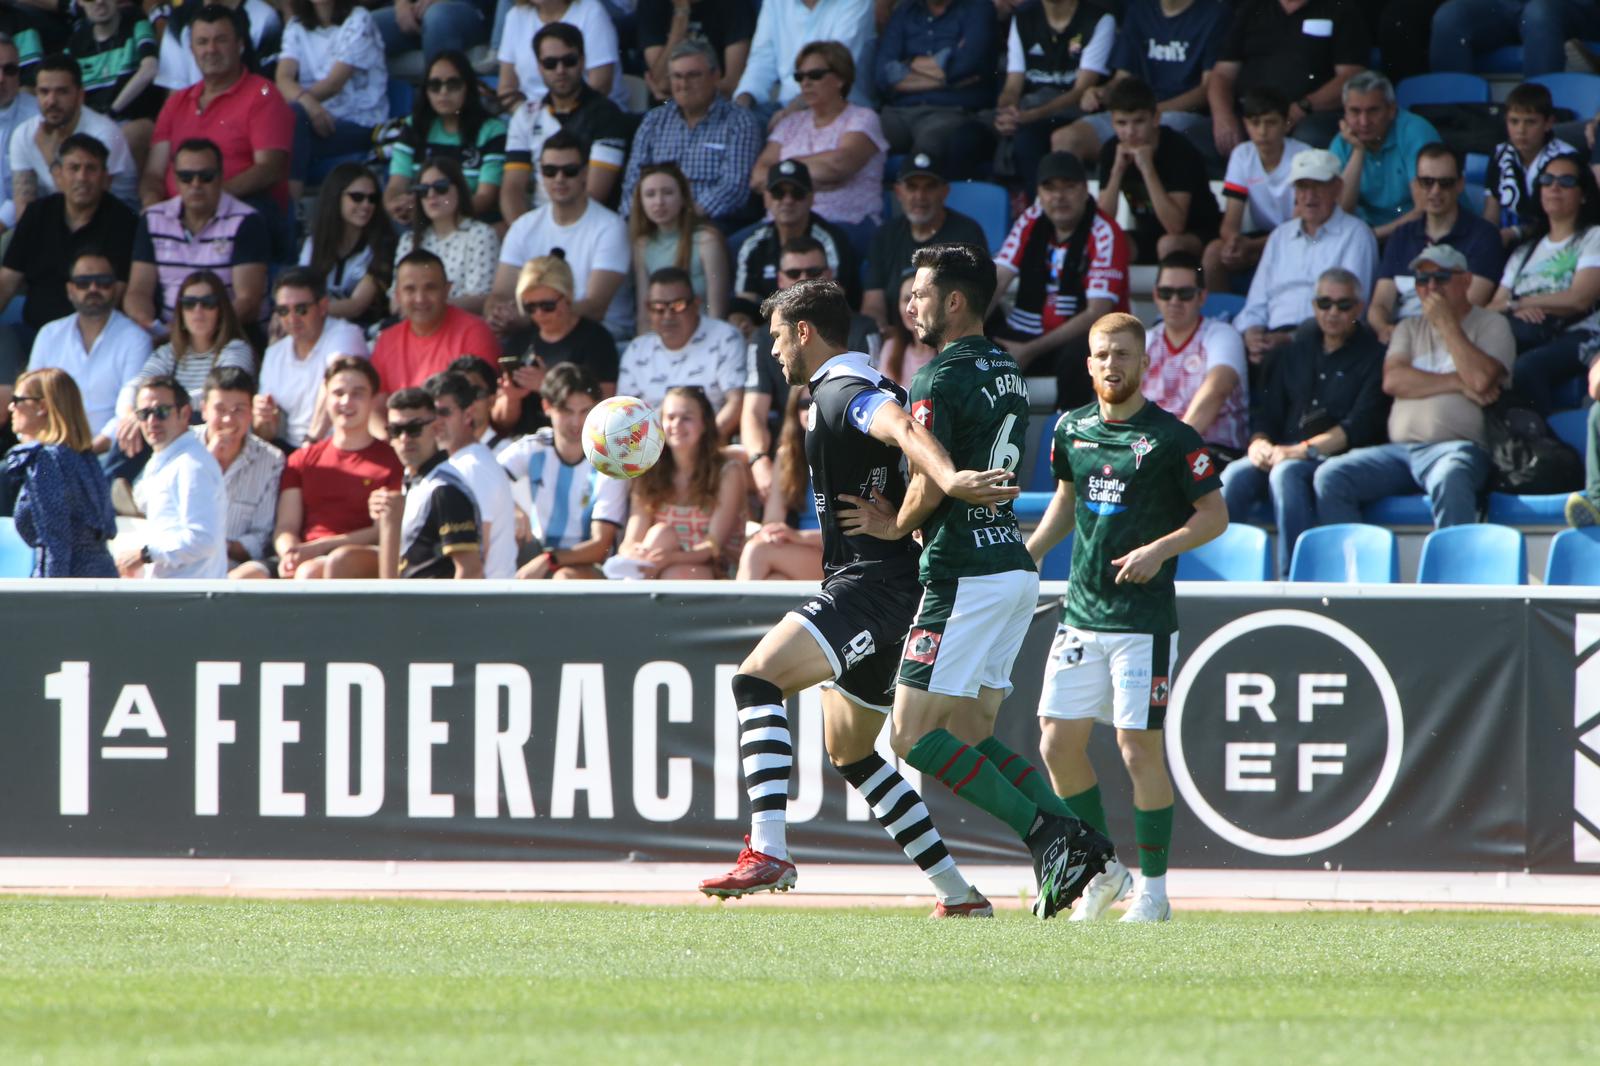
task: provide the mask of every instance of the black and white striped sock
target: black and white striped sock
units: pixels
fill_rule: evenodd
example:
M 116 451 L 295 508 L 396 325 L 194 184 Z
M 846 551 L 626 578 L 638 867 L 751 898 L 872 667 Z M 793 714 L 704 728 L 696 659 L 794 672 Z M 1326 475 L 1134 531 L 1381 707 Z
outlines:
M 734 675 L 731 683 L 740 724 L 740 754 L 752 811 L 750 848 L 783 860 L 789 858 L 786 843 L 786 810 L 793 759 L 792 741 L 782 691 L 768 681 L 751 675 Z
M 865 798 L 874 816 L 904 853 L 929 877 L 940 897 L 947 904 L 965 900 L 971 888 L 948 851 L 921 796 L 891 764 L 875 751 L 857 762 L 837 767 L 840 775 Z

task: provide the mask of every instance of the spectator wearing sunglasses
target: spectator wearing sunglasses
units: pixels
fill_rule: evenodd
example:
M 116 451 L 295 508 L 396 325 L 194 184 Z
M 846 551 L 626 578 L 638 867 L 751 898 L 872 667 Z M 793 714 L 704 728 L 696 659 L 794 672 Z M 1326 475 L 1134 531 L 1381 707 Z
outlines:
M 139 219 L 134 211 L 108 193 L 107 148 L 94 138 L 80 132 L 63 141 L 57 165 L 60 192 L 39 199 L 22 219 L 0 265 L 0 310 L 25 287 L 22 319 L 33 331 L 74 311 L 66 288 L 72 262 L 82 248 L 92 247 L 108 252 L 118 285 L 127 281 L 131 247 Z
M 295 113 L 294 141 L 290 161 L 290 197 L 297 201 L 314 166 L 322 160 L 368 151 L 374 127 L 388 119 L 387 72 L 383 42 L 371 13 L 351 0 L 288 0 L 291 17 L 286 28 L 275 75 L 276 85 Z
M 1466 255 L 1472 275 L 1468 298 L 1475 306 L 1485 306 L 1493 294 L 1505 260 L 1498 230 L 1487 220 L 1460 209 L 1461 164 L 1450 147 L 1435 141 L 1418 150 L 1410 192 L 1422 215 L 1397 227 L 1385 245 L 1367 318 L 1381 342 L 1387 344 L 1399 320 L 1421 314 L 1420 298 L 1406 265 L 1432 243 L 1450 244 Z
M 477 510 L 464 479 L 438 444 L 434 399 L 421 387 L 398 390 L 388 398 L 386 431 L 390 444 L 404 468 L 403 492 L 380 487 L 369 496 L 369 512 L 379 532 L 377 576 L 381 578 L 470 579 L 484 576 Z
M 517 305 L 533 325 L 528 346 L 522 357 L 506 356 L 500 361 L 504 375 L 493 407 L 492 422 L 512 435 L 529 434 L 548 424 L 541 409 L 545 375 L 559 365 L 570 364 L 584 370 L 599 386 L 601 398 L 615 395 L 620 359 L 614 338 L 601 326 L 577 313 L 574 306 L 574 284 L 570 266 L 560 257 L 549 256 L 532 259 L 523 266 L 517 281 Z
M 390 150 L 388 181 L 384 193 L 385 209 L 403 227 L 413 223 L 414 199 L 411 190 L 421 163 L 427 159 L 447 156 L 458 160 L 472 194 L 472 215 L 491 215 L 499 203 L 506 156 L 506 121 L 488 114 L 478 90 L 478 83 L 469 59 L 462 53 L 452 51 L 439 53 L 430 62 L 420 91 L 416 93 L 412 114 L 406 117 Z
M 285 454 L 252 432 L 252 406 L 257 384 L 250 374 L 236 367 L 217 367 L 205 380 L 200 423 L 191 430 L 221 467 L 226 498 L 226 551 L 230 565 L 264 557 L 275 525 L 277 491 L 285 464 Z
M 361 163 L 347 162 L 333 168 L 319 189 L 312 230 L 300 249 L 299 265 L 309 267 L 324 277 L 332 314 L 366 326 L 375 324 L 387 315 L 396 243 L 393 226 L 380 208 L 377 177 Z
M 275 280 L 273 311 L 284 335 L 267 348 L 261 364 L 259 391 L 253 399 L 252 425 L 256 435 L 289 451 L 326 436 L 330 423 L 323 388 L 324 371 L 334 360 L 346 356 L 367 357 L 368 347 L 362 329 L 333 315 L 322 277 L 313 270 L 303 267 L 287 270 Z
M 1361 322 L 1360 282 L 1350 272 L 1338 267 L 1324 271 L 1316 283 L 1312 319 L 1297 330 L 1289 349 L 1269 366 L 1262 386 L 1251 391 L 1247 458 L 1227 465 L 1222 474 L 1222 490 L 1231 521 L 1250 522 L 1261 499 L 1270 501 L 1277 531 L 1276 555 L 1280 574 L 1286 577 L 1298 535 L 1318 523 L 1313 479 L 1322 461 L 1349 450 L 1383 442 L 1386 400 L 1383 385 L 1384 348 Z
M 534 160 L 541 156 L 544 141 L 553 134 L 565 130 L 588 145 L 587 189 L 591 200 L 614 206 L 635 122 L 614 102 L 583 79 L 584 39 L 578 28 L 563 22 L 548 23 L 534 37 L 534 49 L 544 76 L 545 94 L 519 104 L 508 122 L 506 174 L 500 201 L 501 214 L 509 223 L 547 202 L 542 184 L 533 179 Z
M 1320 466 L 1313 479 L 1319 523 L 1361 522 L 1361 505 L 1381 497 L 1423 491 L 1428 495 L 1436 528 L 1473 522 L 1478 519 L 1478 499 L 1493 468 L 1485 446 L 1484 409 L 1496 400 L 1509 379 L 1517 350 L 1505 316 L 1472 305 L 1467 297 L 1471 276 L 1465 255 L 1449 245 L 1434 244 L 1408 264 L 1422 296 L 1422 315 L 1401 321 L 1389 343 L 1383 367 L 1383 390 L 1394 399 L 1388 420 L 1388 443 L 1355 449 Z
M 780 119 L 804 107 L 799 86 L 787 76 L 795 70 L 800 49 L 813 41 L 837 41 L 850 51 L 859 69 L 866 71 L 877 33 L 874 0 L 765 0 L 760 6 L 747 64 L 732 96 L 737 106 L 754 110 L 764 122 L 774 114 L 771 102 L 775 89 L 777 103 L 783 106 L 776 117 Z M 871 105 L 870 77 L 862 77 L 855 87 L 856 104 Z
M 192 395 L 200 395 L 211 372 L 220 367 L 233 367 L 253 375 L 256 368 L 254 352 L 245 337 L 221 279 L 209 271 L 197 271 L 189 276 L 179 289 L 178 312 L 173 321 L 169 340 L 154 351 L 139 372 L 138 380 L 172 376 Z M 130 385 L 118 407 L 131 413 L 134 396 Z M 125 420 L 129 439 L 138 427 Z
M 684 386 L 701 389 L 715 414 L 715 428 L 723 441 L 730 439 L 739 429 L 746 372 L 746 346 L 742 335 L 731 324 L 704 316 L 687 273 L 678 268 L 669 267 L 656 271 L 649 280 L 648 312 L 652 331 L 636 337 L 623 352 L 617 386 L 619 394 L 636 396 L 653 407 L 659 406 L 671 387 Z
M 497 90 L 502 104 L 508 108 L 537 97 L 545 88 L 545 74 L 535 50 L 534 39 L 542 27 L 559 22 L 569 24 L 578 30 L 586 43 L 583 74 L 589 85 L 621 106 L 628 105 L 628 93 L 623 83 L 615 25 L 602 0 L 517 0 L 504 20 L 497 57 L 500 63 Z
M 1594 357 L 1594 344 L 1585 345 L 1600 329 L 1600 193 L 1593 172 L 1574 156 L 1561 156 L 1547 162 L 1535 181 L 1544 217 L 1533 222 L 1531 235 L 1511 252 L 1489 309 L 1504 313 L 1516 338 L 1518 357 L 1514 380 L 1517 390 L 1529 398 L 1543 415 L 1555 410 L 1555 391 L 1565 382 L 1583 373 Z
M 517 571 L 516 509 L 511 489 L 511 480 L 495 459 L 494 453 L 479 439 L 481 431 L 472 412 L 482 393 L 469 376 L 451 370 L 431 377 L 423 387 L 434 399 L 436 420 L 434 426 L 440 447 L 449 453 L 449 463 L 460 472 L 476 505 L 483 552 L 483 577 L 494 579 L 514 579 Z
M 149 330 L 170 323 L 175 315 L 178 296 L 184 282 L 195 270 L 209 270 L 221 279 L 240 323 L 255 325 L 265 319 L 267 265 L 271 256 L 271 237 L 266 222 L 252 207 L 224 190 L 223 152 L 213 143 L 202 139 L 182 143 L 175 155 L 174 173 L 180 189 L 178 195 L 147 208 L 135 230 L 128 290 L 123 304 L 130 317 Z
M 201 440 L 189 430 L 192 412 L 189 391 L 173 377 L 163 376 L 141 381 L 135 391 L 133 412 L 141 433 L 153 454 L 132 495 L 145 519 L 142 545 L 122 549 L 114 560 L 123 577 L 154 579 L 219 579 L 227 577 L 226 515 L 227 499 L 222 469 Z
M 37 97 L 32 92 L 23 92 L 21 82 L 22 63 L 18 46 L 9 33 L 0 32 L 0 225 L 9 228 L 16 223 L 15 203 L 11 200 L 12 188 L 12 175 L 8 148 L 12 134 L 22 123 L 40 114 Z
M 1248 419 L 1247 368 L 1242 337 L 1230 324 L 1201 315 L 1205 295 L 1199 258 L 1190 252 L 1173 252 L 1160 261 L 1153 294 L 1161 320 L 1145 334 L 1149 362 L 1141 383 L 1145 397 L 1195 429 L 1217 459 L 1224 463 L 1240 458 L 1246 448 Z
M 78 385 L 94 439 L 94 452 L 108 453 L 118 426 L 117 401 L 125 385 L 132 381 L 151 353 L 150 334 L 115 307 L 117 283 L 112 260 L 103 250 L 83 248 L 71 263 L 66 292 L 74 313 L 44 325 L 35 338 L 28 369 L 57 368 L 69 374 Z
M 483 311 L 495 277 L 501 242 L 494 226 L 472 217 L 473 197 L 457 161 L 447 156 L 428 160 L 411 189 L 413 198 L 412 225 L 400 238 L 394 255 L 397 262 L 419 247 L 440 257 L 451 283 L 450 304 L 476 315 Z M 388 298 L 393 304 L 396 292 L 391 284 Z
M 587 149 L 574 135 L 563 130 L 546 139 L 541 149 L 540 172 L 549 203 L 521 217 L 510 228 L 503 243 L 493 288 L 486 310 L 489 322 L 497 331 L 506 332 L 523 325 L 515 305 L 515 283 L 524 263 L 539 256 L 559 254 L 572 266 L 578 313 L 602 324 L 620 341 L 633 333 L 634 305 L 630 279 L 630 257 L 626 224 L 618 215 L 590 198 L 586 187 Z
M 860 306 L 860 292 L 855 264 L 859 258 L 852 250 L 851 238 L 844 228 L 818 215 L 813 209 L 815 200 L 814 187 L 809 167 L 800 160 L 786 159 L 773 165 L 767 172 L 764 199 L 768 220 L 745 232 L 747 236 L 734 235 L 734 288 L 736 297 L 758 304 L 778 289 L 778 264 L 786 242 L 805 235 L 823 246 L 829 267 L 844 287 L 851 307 Z

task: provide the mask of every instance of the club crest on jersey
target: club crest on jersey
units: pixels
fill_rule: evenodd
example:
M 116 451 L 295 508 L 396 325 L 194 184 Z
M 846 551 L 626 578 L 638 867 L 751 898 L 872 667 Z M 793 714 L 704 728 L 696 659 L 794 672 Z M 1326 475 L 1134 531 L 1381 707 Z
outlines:
M 942 634 L 925 629 L 915 628 L 908 635 L 905 646 L 904 659 L 931 666 L 936 659 Z
M 1152 451 L 1154 446 L 1149 442 L 1147 437 L 1142 435 L 1137 441 L 1131 444 L 1130 448 L 1134 455 L 1136 471 L 1141 467 L 1143 459 Z
M 913 401 L 911 411 L 912 417 L 925 428 L 931 428 L 933 417 L 933 405 L 930 399 Z
M 1149 705 L 1157 707 L 1165 707 L 1168 703 L 1170 689 L 1167 676 L 1152 678 Z

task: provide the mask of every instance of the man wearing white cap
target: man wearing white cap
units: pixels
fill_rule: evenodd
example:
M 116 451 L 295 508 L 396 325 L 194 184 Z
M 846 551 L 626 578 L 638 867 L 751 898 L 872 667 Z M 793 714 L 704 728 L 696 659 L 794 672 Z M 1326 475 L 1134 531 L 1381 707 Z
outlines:
M 1314 282 L 1328 267 L 1343 267 L 1359 278 L 1361 300 L 1368 299 L 1378 259 L 1377 241 L 1369 226 L 1339 208 L 1343 187 L 1340 162 L 1330 151 L 1316 149 L 1299 152 L 1290 163 L 1296 215 L 1271 232 L 1249 290 L 1245 308 L 1234 318 L 1234 326 L 1244 334 L 1248 358 L 1256 366 L 1272 351 L 1289 343 L 1296 328 L 1311 316 Z
M 1317 470 L 1314 481 L 1318 519 L 1323 524 L 1361 521 L 1361 504 L 1384 497 L 1423 490 L 1428 494 L 1436 528 L 1477 521 L 1478 497 L 1491 472 L 1491 459 L 1485 449 L 1484 409 L 1498 398 L 1516 357 L 1515 341 L 1505 317 L 1472 305 L 1468 297 L 1472 276 L 1466 256 L 1449 244 L 1435 244 L 1426 249 L 1409 263 L 1422 304 L 1422 315 L 1400 321 L 1389 344 L 1383 370 L 1383 390 L 1394 398 L 1388 424 L 1389 444 L 1360 448 L 1330 459 Z

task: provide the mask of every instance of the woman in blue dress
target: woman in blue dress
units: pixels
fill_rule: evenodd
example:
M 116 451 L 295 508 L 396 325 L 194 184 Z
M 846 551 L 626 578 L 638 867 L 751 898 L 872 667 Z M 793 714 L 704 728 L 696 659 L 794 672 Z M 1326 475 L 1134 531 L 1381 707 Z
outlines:
M 116 534 L 116 519 L 106 479 L 92 449 L 92 438 L 79 388 L 65 371 L 50 368 L 25 373 L 17 379 L 11 404 L 13 429 L 21 442 L 4 457 L 7 480 L 19 487 L 13 515 L 17 532 L 38 553 L 34 571 L 35 577 L 118 577 L 118 573 L 106 543 Z

